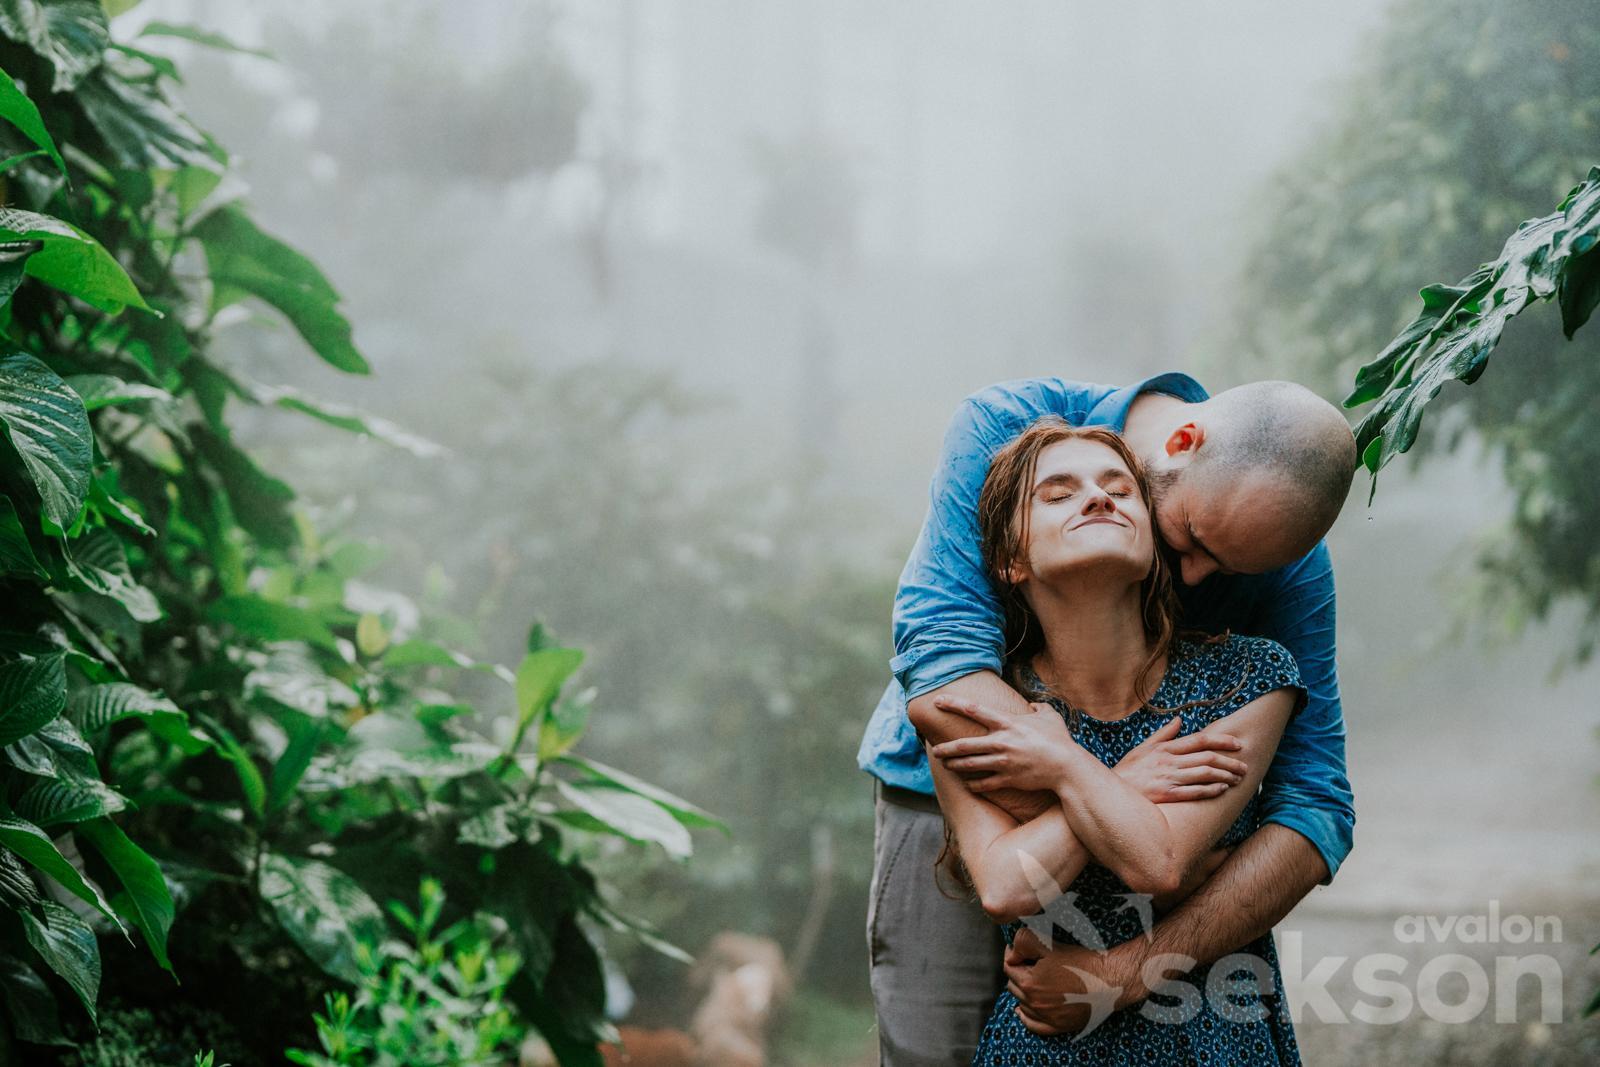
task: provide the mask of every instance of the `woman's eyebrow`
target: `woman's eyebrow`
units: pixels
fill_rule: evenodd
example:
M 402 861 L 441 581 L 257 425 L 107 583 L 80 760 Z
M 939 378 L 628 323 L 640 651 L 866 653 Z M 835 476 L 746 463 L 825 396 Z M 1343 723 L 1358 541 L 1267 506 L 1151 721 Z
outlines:
M 1076 486 L 1080 480 L 1076 475 L 1069 472 L 1059 472 L 1040 479 L 1034 486 L 1034 492 L 1059 485 Z

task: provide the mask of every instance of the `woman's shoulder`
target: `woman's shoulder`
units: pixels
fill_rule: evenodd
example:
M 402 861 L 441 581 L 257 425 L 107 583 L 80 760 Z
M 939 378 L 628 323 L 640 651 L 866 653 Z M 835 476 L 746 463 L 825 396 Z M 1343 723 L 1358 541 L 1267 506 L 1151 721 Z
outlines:
M 1303 690 L 1297 663 L 1284 646 L 1270 638 L 1231 634 L 1207 641 L 1178 640 L 1175 644 L 1173 663 L 1179 666 L 1186 681 L 1183 700 L 1218 700 L 1224 709 L 1233 710 L 1272 690 L 1287 687 Z

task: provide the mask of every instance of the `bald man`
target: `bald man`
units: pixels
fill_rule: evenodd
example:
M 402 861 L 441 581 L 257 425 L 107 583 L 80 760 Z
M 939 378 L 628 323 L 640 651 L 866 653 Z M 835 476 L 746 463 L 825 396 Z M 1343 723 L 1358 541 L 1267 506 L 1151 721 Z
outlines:
M 1335 665 L 1333 577 L 1323 537 L 1343 506 L 1358 458 L 1350 428 L 1338 410 L 1294 382 L 1256 382 L 1211 396 L 1187 374 L 1164 374 L 1122 388 L 1049 378 L 1003 382 L 966 398 L 947 430 L 926 521 L 901 577 L 894 608 L 894 676 L 868 725 L 857 763 L 874 777 L 876 842 L 866 930 L 883 1067 L 967 1067 L 996 996 L 1009 980 L 1032 1029 L 1068 1033 L 1087 1023 L 1086 974 L 1118 990 L 1117 1008 L 1131 1007 L 1149 995 L 1150 961 L 1163 953 L 1211 962 L 1269 932 L 1315 885 L 1328 883 L 1352 846 L 1354 818 Z M 1229 855 L 1217 855 L 1209 878 L 1141 937 L 1101 953 L 1075 945 L 1045 946 L 1026 934 L 1007 953 L 998 927 L 975 901 L 935 874 L 945 831 L 917 727 L 933 743 L 982 731 L 970 718 L 939 709 L 939 700 L 964 700 L 1001 713 L 1027 714 L 1029 703 L 1001 680 L 1003 614 L 982 563 L 975 507 L 992 455 L 1044 414 L 1119 430 L 1147 466 L 1160 534 L 1176 561 L 1185 626 L 1272 637 L 1295 655 L 1308 691 L 1308 705 L 1290 721 L 1262 786 L 1262 827 Z M 1058 802 L 1052 793 L 986 792 L 1021 822 Z

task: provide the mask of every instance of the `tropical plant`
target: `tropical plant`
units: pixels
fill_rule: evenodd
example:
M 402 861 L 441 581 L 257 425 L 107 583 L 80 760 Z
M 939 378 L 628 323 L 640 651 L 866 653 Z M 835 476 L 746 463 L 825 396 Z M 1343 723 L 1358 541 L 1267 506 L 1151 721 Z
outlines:
M 615 910 L 585 858 L 604 839 L 655 843 L 680 860 L 690 853 L 689 827 L 722 825 L 702 811 L 621 771 L 575 755 L 593 696 L 562 696 L 582 654 L 552 645 L 537 626 L 515 673 L 456 653 L 409 600 L 360 581 L 382 550 L 332 534 L 235 440 L 231 417 L 240 406 L 284 410 L 425 454 L 433 447 L 387 422 L 252 378 L 224 358 L 226 323 L 249 307 L 271 309 L 327 364 L 353 375 L 369 371 L 332 284 L 310 260 L 254 224 L 227 152 L 185 118 L 171 94 L 180 71 L 155 49 L 170 35 L 227 48 L 214 34 L 156 23 L 134 42 L 114 41 L 106 10 L 91 2 L 0 4 L 0 162 L 6 207 L 0 209 L 0 427 L 0 582 L 7 606 L 0 635 L 0 981 L 11 1040 L 64 1045 L 78 1028 L 57 1004 L 64 991 L 92 1023 L 103 986 L 161 1001 L 144 972 L 98 933 L 139 934 L 154 965 L 219 1003 L 229 988 L 250 987 L 232 1022 L 280 1047 L 306 1017 L 310 973 L 360 983 L 359 945 L 382 937 L 387 923 L 376 904 L 433 873 L 458 906 L 504 916 L 522 963 L 505 994 L 567 1064 L 598 1064 L 595 1043 L 614 1033 L 605 1019 L 598 927 L 634 933 L 680 959 L 684 955 Z M 474 708 L 450 690 L 475 675 L 499 679 L 500 698 Z

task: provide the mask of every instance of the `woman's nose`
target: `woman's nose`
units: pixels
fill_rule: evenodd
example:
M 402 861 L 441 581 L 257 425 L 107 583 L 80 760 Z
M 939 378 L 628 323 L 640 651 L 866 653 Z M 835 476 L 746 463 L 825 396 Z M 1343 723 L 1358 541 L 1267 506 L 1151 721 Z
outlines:
M 1084 506 L 1085 514 L 1103 511 L 1107 513 L 1113 513 L 1116 509 L 1115 501 L 1108 493 L 1100 489 L 1095 489 L 1087 494 Z

